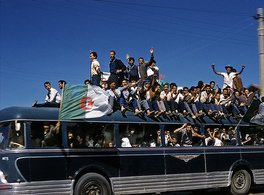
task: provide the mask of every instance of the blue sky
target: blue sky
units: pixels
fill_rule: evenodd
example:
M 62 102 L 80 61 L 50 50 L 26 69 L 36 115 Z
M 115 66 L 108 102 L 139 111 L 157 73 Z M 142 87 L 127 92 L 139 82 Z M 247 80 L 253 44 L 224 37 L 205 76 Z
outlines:
M 64 79 L 69 84 L 82 84 L 85 79 L 89 78 L 90 69 L 89 50 L 96 51 L 103 71 L 109 71 L 109 50 L 116 50 L 118 58 L 126 62 L 125 57 L 127 53 L 136 58 L 143 56 L 148 61 L 150 47 L 155 47 L 155 58 L 161 74 L 165 76 L 166 81 L 176 83 L 180 86 L 189 86 L 196 85 L 199 80 L 206 82 L 213 80 L 222 87 L 223 78 L 213 74 L 210 64 L 215 63 L 217 71 L 225 71 L 224 66 L 230 64 L 239 70 L 242 64 L 247 64 L 242 76 L 245 87 L 259 82 L 259 74 L 257 22 L 253 17 L 257 13 L 257 8 L 264 7 L 264 0 L 143 0 L 128 1 L 124 0 L 0 0 L 0 108 L 11 106 L 30 106 L 34 100 L 44 101 L 46 91 L 43 86 L 44 81 L 50 81 L 57 90 L 57 80 Z

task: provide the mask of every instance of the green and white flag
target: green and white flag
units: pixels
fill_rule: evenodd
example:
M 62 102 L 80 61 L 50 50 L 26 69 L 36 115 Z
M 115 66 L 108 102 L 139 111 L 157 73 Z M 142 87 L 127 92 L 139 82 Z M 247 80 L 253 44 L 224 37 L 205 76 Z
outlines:
M 98 86 L 88 85 L 69 85 L 67 84 L 64 89 L 63 94 L 62 101 L 62 105 L 60 113 L 60 118 L 61 120 L 70 119 L 78 119 L 93 118 L 100 117 L 109 113 L 111 109 L 111 108 L 108 102 L 108 96 L 107 96 L 105 91 L 99 87 Z

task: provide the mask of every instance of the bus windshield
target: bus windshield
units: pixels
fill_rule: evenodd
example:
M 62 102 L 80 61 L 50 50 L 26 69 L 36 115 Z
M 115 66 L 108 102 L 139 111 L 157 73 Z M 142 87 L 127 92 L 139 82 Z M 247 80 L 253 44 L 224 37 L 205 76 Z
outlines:
M 9 127 L 9 123 L 3 123 L 1 124 L 0 125 L 0 149 L 6 149 L 6 148 L 8 144 L 8 137 Z
M 7 122 L 9 123 L 4 123 L 0 124 L 0 149 L 4 149 L 8 148 L 13 149 L 20 148 L 24 148 L 24 136 L 23 123 L 15 122 Z

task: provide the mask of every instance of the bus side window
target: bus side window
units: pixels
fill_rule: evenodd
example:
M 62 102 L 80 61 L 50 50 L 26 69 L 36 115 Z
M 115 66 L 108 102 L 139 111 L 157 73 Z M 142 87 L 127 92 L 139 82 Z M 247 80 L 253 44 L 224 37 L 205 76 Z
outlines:
M 241 134 L 240 135 L 241 140 L 241 144 L 245 146 L 254 146 L 263 145 L 264 143 L 264 130 L 257 126 L 252 126 L 254 127 L 251 127 L 243 128 L 243 126 L 240 130 Z
M 158 140 L 158 131 L 160 131 L 159 126 L 160 125 L 154 125 L 136 124 L 120 124 L 119 126 L 119 130 L 121 142 L 121 147 L 153 147 L 160 146 L 160 142 Z
M 114 147 L 115 144 L 114 139 L 114 125 L 110 124 L 94 123 L 79 123 L 81 124 L 75 123 L 69 123 L 67 127 L 68 139 L 68 144 L 69 148 L 85 148 L 94 147 L 98 148 L 105 147 Z

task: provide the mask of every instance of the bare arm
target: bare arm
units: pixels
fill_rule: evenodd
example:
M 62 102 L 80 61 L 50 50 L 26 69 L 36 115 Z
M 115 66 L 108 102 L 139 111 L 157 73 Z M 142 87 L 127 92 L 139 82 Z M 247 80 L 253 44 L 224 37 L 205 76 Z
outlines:
M 184 124 L 180 127 L 174 130 L 174 133 L 176 133 L 183 129 L 188 125 L 186 123 Z
M 215 64 L 210 65 L 212 66 L 212 68 L 213 72 L 217 75 L 222 76 L 220 73 L 215 70 Z
M 243 71 L 245 67 L 245 63 L 244 65 L 243 63 L 242 68 L 240 72 L 236 72 L 237 75 L 242 74 Z

